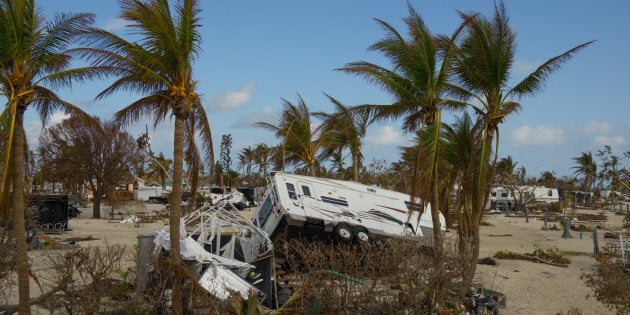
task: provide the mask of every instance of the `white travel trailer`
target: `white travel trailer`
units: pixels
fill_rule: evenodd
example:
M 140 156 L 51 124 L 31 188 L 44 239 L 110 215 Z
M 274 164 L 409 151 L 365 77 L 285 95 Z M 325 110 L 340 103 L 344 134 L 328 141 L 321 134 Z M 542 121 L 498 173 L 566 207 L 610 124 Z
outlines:
M 533 203 L 540 202 L 549 204 L 550 203 L 555 203 L 560 201 L 560 197 L 558 189 L 554 188 L 549 188 L 541 186 L 524 186 L 516 186 L 511 189 L 503 186 L 496 186 L 492 188 L 490 200 L 496 202 L 497 207 L 507 207 L 508 210 L 514 207 L 518 203 Z
M 372 238 L 412 235 L 432 237 L 433 233 L 430 205 L 426 205 L 421 215 L 419 206 L 410 207 L 411 196 L 405 194 L 349 181 L 329 179 L 276 172 L 271 174 L 267 189 L 261 203 L 252 216 L 253 224 L 268 234 L 271 240 L 275 240 L 284 227 L 288 227 L 289 233 L 321 235 L 323 233 L 331 233 L 340 240 L 347 242 L 354 241 L 368 241 Z M 445 231 L 445 218 L 440 214 L 440 230 Z

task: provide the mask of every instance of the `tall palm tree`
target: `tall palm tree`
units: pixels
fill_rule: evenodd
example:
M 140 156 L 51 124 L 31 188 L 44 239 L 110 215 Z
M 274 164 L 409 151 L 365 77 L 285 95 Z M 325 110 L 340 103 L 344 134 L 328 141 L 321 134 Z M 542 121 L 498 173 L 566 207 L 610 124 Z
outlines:
M 318 130 L 314 129 L 311 122 L 311 114 L 307 106 L 302 97 L 298 95 L 298 102 L 294 104 L 283 98 L 283 110 L 280 121 L 277 126 L 266 122 L 257 122 L 255 125 L 275 132 L 275 135 L 282 141 L 278 149 L 281 150 L 282 158 L 282 168 L 286 163 L 297 164 L 302 163 L 312 177 L 316 175 L 317 157 L 319 151 L 325 143 L 325 134 L 318 134 Z
M 80 116 L 87 121 L 92 118 L 73 105 L 61 99 L 51 88 L 67 86 L 73 81 L 81 81 L 97 75 L 88 68 L 70 68 L 72 57 L 67 50 L 73 44 L 78 31 L 89 26 L 95 20 L 92 14 L 59 14 L 47 23 L 41 12 L 36 8 L 34 0 L 0 0 L 0 42 L 3 46 L 0 50 L 0 92 L 8 100 L 0 116 L 0 123 L 5 137 L 2 158 L 2 176 L 0 206 L 7 219 L 12 208 L 18 270 L 19 314 L 30 314 L 30 305 L 27 250 L 24 214 L 24 177 L 25 137 L 23 125 L 24 112 L 29 108 L 35 108 L 44 124 L 50 115 L 58 110 Z M 10 191 L 14 191 L 11 206 L 9 202 Z
M 352 157 L 354 181 L 359 182 L 359 167 L 363 156 L 361 152 L 362 140 L 365 136 L 369 120 L 369 113 L 365 111 L 361 112 L 358 111 L 352 112 L 350 108 L 345 106 L 334 98 L 326 94 L 326 95 L 335 108 L 335 113 L 315 112 L 313 116 L 322 120 L 322 124 L 320 127 L 321 132 L 328 135 L 328 139 L 324 145 L 324 150 L 323 154 L 326 156 L 333 156 L 333 154 L 339 152 L 338 149 L 348 148 Z
M 574 174 L 584 176 L 583 188 L 582 188 L 585 192 L 589 192 L 595 179 L 597 175 L 597 165 L 593 158 L 591 150 L 586 152 L 582 152 L 581 156 L 572 158 L 577 165 L 571 168 L 575 169 Z
M 581 44 L 559 55 L 549 59 L 511 88 L 507 88 L 515 58 L 516 46 L 516 34 L 509 25 L 509 21 L 503 1 L 495 4 L 493 19 L 489 20 L 482 16 L 473 16 L 460 13 L 466 24 L 466 34 L 458 45 L 459 49 L 457 54 L 454 68 L 455 82 L 461 88 L 456 92 L 462 99 L 469 100 L 479 119 L 479 123 L 482 127 L 482 158 L 478 167 L 477 186 L 474 214 L 474 258 L 464 280 L 464 287 L 472 282 L 478 256 L 478 226 L 480 222 L 482 209 L 487 197 L 494 173 L 494 167 L 498 155 L 499 127 L 507 117 L 520 109 L 520 104 L 513 100 L 525 96 L 532 96 L 542 90 L 546 79 L 579 51 L 590 45 L 592 41 Z M 494 150 L 494 157 L 491 164 L 491 155 Z
M 201 35 L 198 30 L 200 9 L 198 0 L 181 0 L 172 8 L 167 0 L 120 0 L 122 18 L 130 23 L 129 27 L 141 38 L 134 42 L 130 42 L 114 34 L 101 30 L 87 30 L 89 43 L 95 47 L 90 52 L 92 62 L 103 67 L 110 67 L 117 71 L 118 79 L 97 96 L 101 98 L 121 90 L 139 92 L 143 96 L 115 114 L 115 121 L 123 126 L 137 121 L 143 116 L 153 116 L 155 125 L 169 117 L 174 119 L 173 170 L 173 186 L 171 194 L 169 223 L 170 233 L 170 256 L 174 262 L 180 262 L 180 231 L 181 203 L 183 176 L 184 146 L 193 146 L 191 132 L 195 131 L 201 139 L 201 144 L 208 169 L 213 165 L 212 138 L 206 114 L 197 91 L 197 82 L 193 77 L 193 63 L 200 49 Z M 178 284 L 181 279 L 179 274 L 173 272 L 173 312 L 182 312 L 181 288 Z
M 341 70 L 364 78 L 390 93 L 394 98 L 394 103 L 385 105 L 372 105 L 360 106 L 356 110 L 368 111 L 375 121 L 403 118 L 403 129 L 410 132 L 425 128 L 416 156 L 415 169 L 412 182 L 412 203 L 418 194 L 423 200 L 430 202 L 434 229 L 434 242 L 436 250 L 436 267 L 443 269 L 441 249 L 443 241 L 440 228 L 439 207 L 439 139 L 442 109 L 458 109 L 463 107 L 464 103 L 448 99 L 444 96 L 449 92 L 450 86 L 448 80 L 451 69 L 451 60 L 450 55 L 453 48 L 453 41 L 462 29 L 463 25 L 458 28 L 451 37 L 434 36 L 421 18 L 409 3 L 409 15 L 404 21 L 408 29 L 409 40 L 405 39 L 394 27 L 382 20 L 376 20 L 387 33 L 385 37 L 368 48 L 381 53 L 391 62 L 391 69 L 363 61 L 349 63 Z M 425 178 L 423 182 L 430 183 L 418 193 L 416 190 L 420 183 L 421 167 Z

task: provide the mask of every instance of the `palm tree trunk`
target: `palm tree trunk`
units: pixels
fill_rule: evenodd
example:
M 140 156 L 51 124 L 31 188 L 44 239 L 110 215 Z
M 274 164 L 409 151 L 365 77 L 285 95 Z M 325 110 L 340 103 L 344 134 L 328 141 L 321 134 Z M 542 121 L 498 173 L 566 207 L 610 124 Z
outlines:
M 175 120 L 174 135 L 173 173 L 172 190 L 170 204 L 169 224 L 170 230 L 170 257 L 173 263 L 178 265 L 180 262 L 180 228 L 182 187 L 181 186 L 183 175 L 183 155 L 184 133 L 184 120 L 180 117 L 176 116 Z M 182 290 L 181 286 L 182 282 L 181 275 L 174 267 L 171 270 L 172 298 L 172 314 L 182 314 Z
M 441 301 L 442 299 L 446 283 L 444 258 L 443 238 L 441 228 L 439 205 L 438 168 L 437 165 L 434 165 L 434 173 L 432 181 L 432 189 L 431 214 L 434 233 L 434 250 L 435 268 L 436 272 L 435 277 L 436 281 L 434 291 L 435 289 L 435 297 L 434 301 Z
M 30 314 L 30 301 L 29 270 L 24 209 L 25 205 L 24 196 L 24 156 L 25 148 L 23 124 L 23 111 L 18 108 L 16 120 L 12 151 L 13 157 L 13 216 L 14 234 L 16 242 L 16 249 L 18 277 L 19 307 L 19 314 Z
M 465 271 L 463 284 L 464 288 L 468 288 L 472 283 L 476 270 L 479 257 L 480 247 L 480 235 L 479 231 L 484 204 L 487 198 L 485 195 L 489 194 L 489 188 L 491 184 L 493 173 L 491 168 L 495 165 L 490 166 L 490 157 L 491 155 L 489 150 L 492 146 L 494 135 L 492 129 L 488 129 L 483 140 L 479 169 L 477 186 L 474 193 L 477 195 L 473 198 L 473 207 L 471 231 L 472 237 L 472 251 L 467 270 Z
M 355 153 L 353 153 L 353 168 L 354 180 L 355 182 L 359 182 L 359 159 L 357 154 Z

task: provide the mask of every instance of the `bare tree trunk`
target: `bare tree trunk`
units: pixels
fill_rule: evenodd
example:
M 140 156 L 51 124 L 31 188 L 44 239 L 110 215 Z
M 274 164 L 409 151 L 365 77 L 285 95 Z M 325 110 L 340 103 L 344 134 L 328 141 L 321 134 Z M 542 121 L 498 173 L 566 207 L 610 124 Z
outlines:
M 100 211 L 102 199 L 102 191 L 98 188 L 93 191 L 93 213 L 92 218 L 96 219 L 100 219 L 101 218 Z
M 12 151 L 13 157 L 13 161 L 12 165 L 13 169 L 13 230 L 16 242 L 16 248 L 18 279 L 19 303 L 19 314 L 30 314 L 30 298 L 29 275 L 29 269 L 26 233 L 25 216 L 24 209 L 25 205 L 24 194 L 24 156 L 25 148 L 23 124 L 23 111 L 18 108 L 16 120 Z
M 184 120 L 176 115 L 174 133 L 173 173 L 173 181 L 170 205 L 169 225 L 170 229 L 170 257 L 174 263 L 179 264 L 180 260 L 180 226 L 182 195 L 183 163 L 184 127 Z M 182 314 L 182 278 L 180 273 L 176 272 L 175 267 L 171 271 L 172 297 L 172 314 Z

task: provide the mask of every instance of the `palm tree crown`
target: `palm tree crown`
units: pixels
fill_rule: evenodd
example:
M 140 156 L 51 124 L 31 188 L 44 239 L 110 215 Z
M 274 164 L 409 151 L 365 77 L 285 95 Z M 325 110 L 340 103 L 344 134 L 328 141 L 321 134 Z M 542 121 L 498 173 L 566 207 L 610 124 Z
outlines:
M 308 169 L 311 176 L 316 176 L 315 168 L 318 162 L 317 157 L 318 152 L 325 142 L 325 134 L 318 134 L 318 130 L 314 129 L 311 122 L 311 114 L 306 103 L 301 96 L 298 95 L 298 102 L 295 104 L 283 98 L 283 110 L 281 118 L 277 126 L 266 122 L 257 122 L 255 125 L 275 132 L 275 134 L 282 142 L 277 149 L 282 156 L 282 168 L 286 162 L 295 164 L 302 163 Z
M 584 191 L 590 191 L 592 185 L 597 174 L 597 165 L 593 158 L 592 151 L 582 152 L 581 156 L 573 158 L 577 165 L 571 168 L 575 169 L 574 174 L 584 176 L 584 182 L 583 187 Z
M 361 152 L 362 138 L 365 136 L 370 116 L 365 112 L 352 111 L 351 108 L 345 106 L 337 100 L 330 96 L 326 95 L 334 106 L 336 111 L 333 113 L 315 112 L 313 116 L 322 120 L 322 125 L 319 127 L 322 133 L 328 135 L 327 140 L 324 144 L 324 150 L 323 155 L 328 156 L 332 156 L 339 155 L 341 149 L 348 149 L 352 156 L 354 181 L 359 181 L 359 167 L 363 156 Z

